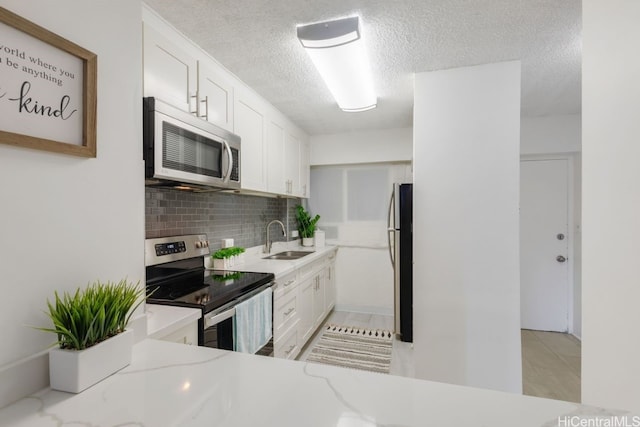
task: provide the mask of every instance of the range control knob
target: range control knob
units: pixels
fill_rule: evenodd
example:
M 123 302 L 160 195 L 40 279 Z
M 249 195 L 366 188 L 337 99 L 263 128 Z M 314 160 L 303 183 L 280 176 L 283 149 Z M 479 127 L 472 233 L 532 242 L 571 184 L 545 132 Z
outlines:
M 195 242 L 195 247 L 197 248 L 201 248 L 202 246 L 202 242 L 198 241 Z
M 209 246 L 209 241 L 204 241 L 204 246 L 208 248 Z

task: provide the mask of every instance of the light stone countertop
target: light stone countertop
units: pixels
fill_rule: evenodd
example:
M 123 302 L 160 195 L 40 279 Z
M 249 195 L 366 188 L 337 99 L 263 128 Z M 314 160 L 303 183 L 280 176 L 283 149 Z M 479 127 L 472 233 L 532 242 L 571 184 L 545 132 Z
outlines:
M 615 415 L 619 423 L 626 414 L 563 402 L 340 368 L 316 364 L 257 356 L 147 339 L 135 345 L 132 364 L 105 380 L 77 395 L 45 389 L 0 410 L 0 425 L 38 427 L 67 425 L 82 426 L 196 426 L 361 427 L 379 426 L 496 427 L 570 426 L 572 421 L 597 416 L 609 419 Z M 634 415 L 627 414 L 626 425 L 633 425 Z
M 262 253 L 262 246 L 255 247 L 247 249 L 244 263 L 236 265 L 231 269 L 235 271 L 274 273 L 277 279 L 309 263 L 317 260 L 338 249 L 334 246 L 327 246 L 323 248 L 307 247 L 300 246 L 295 242 L 274 242 L 271 254 L 287 250 L 313 251 L 313 253 L 297 260 L 268 260 L 262 259 L 268 255 Z M 147 333 L 149 338 L 161 338 L 200 318 L 202 313 L 199 309 L 180 307 L 176 307 L 154 304 L 145 304 L 145 311 L 147 318 Z
M 262 246 L 248 248 L 245 254 L 245 263 L 235 265 L 230 269 L 235 271 L 256 272 L 273 273 L 277 279 L 321 258 L 328 255 L 332 252 L 336 251 L 339 247 L 328 245 L 322 248 L 299 246 L 298 241 L 286 242 L 281 242 L 275 241 L 269 254 L 262 253 Z M 286 250 L 303 251 L 314 252 L 296 260 L 268 260 L 263 258 Z

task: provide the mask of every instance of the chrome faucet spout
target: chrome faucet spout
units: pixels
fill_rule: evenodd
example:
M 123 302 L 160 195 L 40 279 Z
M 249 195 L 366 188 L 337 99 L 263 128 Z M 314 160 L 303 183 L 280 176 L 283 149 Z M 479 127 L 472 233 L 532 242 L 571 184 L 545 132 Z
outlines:
M 281 221 L 277 220 L 271 220 L 266 227 L 266 241 L 264 249 L 264 253 L 270 253 L 272 244 L 271 239 L 270 241 L 269 230 L 270 226 L 274 223 L 278 223 L 281 227 L 283 235 L 286 239 L 286 235 L 287 236 L 284 224 Z

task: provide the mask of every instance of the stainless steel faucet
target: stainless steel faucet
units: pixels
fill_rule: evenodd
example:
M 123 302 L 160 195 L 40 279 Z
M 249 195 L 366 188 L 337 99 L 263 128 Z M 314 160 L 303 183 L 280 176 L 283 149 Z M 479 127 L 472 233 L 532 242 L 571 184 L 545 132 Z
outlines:
M 274 223 L 278 223 L 281 227 L 282 228 L 283 236 L 286 237 L 286 233 L 284 224 L 281 221 L 277 220 L 271 220 L 273 221 L 269 222 L 266 228 L 266 241 L 264 251 L 264 253 L 270 253 L 271 248 L 272 244 L 271 239 L 270 241 L 269 230 L 270 226 Z

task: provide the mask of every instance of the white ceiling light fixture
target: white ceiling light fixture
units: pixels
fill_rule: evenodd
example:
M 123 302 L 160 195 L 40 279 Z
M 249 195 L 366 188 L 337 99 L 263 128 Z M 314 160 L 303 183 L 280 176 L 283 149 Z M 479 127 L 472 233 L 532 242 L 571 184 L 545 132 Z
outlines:
M 362 36 L 359 17 L 355 16 L 337 20 L 298 26 L 297 31 L 297 37 L 305 48 L 339 106 L 343 111 L 350 112 L 366 111 L 376 107 L 377 99 L 373 86 L 371 71 Z

